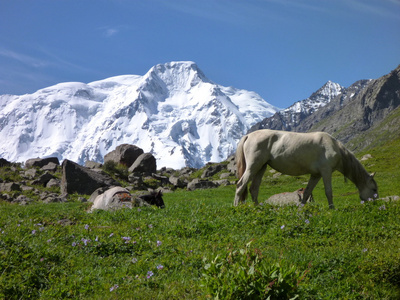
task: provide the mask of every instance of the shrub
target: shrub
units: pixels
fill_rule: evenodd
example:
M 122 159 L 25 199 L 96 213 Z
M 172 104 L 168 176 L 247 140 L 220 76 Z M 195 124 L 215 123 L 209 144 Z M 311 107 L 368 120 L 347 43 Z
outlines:
M 304 279 L 306 272 L 301 273 L 297 271 L 295 266 L 284 267 L 282 261 L 273 263 L 270 263 L 263 258 L 260 250 L 250 248 L 251 242 L 249 242 L 244 249 L 232 250 L 223 255 L 218 255 L 210 262 L 204 261 L 205 264 L 202 281 L 208 292 L 216 299 L 295 299 L 299 297 L 298 288 L 300 281 Z

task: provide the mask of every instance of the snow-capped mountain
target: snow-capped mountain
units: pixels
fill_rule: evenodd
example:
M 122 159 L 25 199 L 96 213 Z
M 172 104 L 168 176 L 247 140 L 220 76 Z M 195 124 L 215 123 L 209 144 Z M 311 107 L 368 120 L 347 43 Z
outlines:
M 146 152 L 151 152 L 156 157 L 158 167 L 180 168 L 184 166 L 199 167 L 210 161 L 217 162 L 224 159 L 235 150 L 238 141 L 252 125 L 275 113 L 278 109 L 269 104 L 256 93 L 231 87 L 224 87 L 209 80 L 194 62 L 172 62 L 154 66 L 144 76 L 128 75 L 114 77 L 86 84 L 77 82 L 63 83 L 39 90 L 35 93 L 21 96 L 9 95 L 0 96 L 0 149 L 0 157 L 13 161 L 24 161 L 30 158 L 56 156 L 61 160 L 66 158 L 82 164 L 87 160 L 103 161 L 104 155 L 113 150 L 120 144 L 127 143 L 139 146 Z
M 340 85 L 331 81 L 329 81 L 309 97 L 303 100 L 295 102 L 294 104 L 287 108 L 277 112 L 272 116 L 267 118 L 251 127 L 250 131 L 267 128 L 268 129 L 295 131 L 297 126 L 306 118 L 322 107 L 326 105 L 333 99 L 345 91 L 346 89 Z

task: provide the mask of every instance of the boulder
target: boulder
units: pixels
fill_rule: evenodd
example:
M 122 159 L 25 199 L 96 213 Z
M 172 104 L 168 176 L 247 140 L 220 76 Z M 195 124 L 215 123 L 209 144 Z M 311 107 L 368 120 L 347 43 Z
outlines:
M 58 167 L 59 167 L 59 164 L 57 164 L 53 162 L 49 162 L 49 163 L 42 167 L 41 170 L 45 171 L 56 172 Z
M 43 173 L 45 174 L 40 175 L 37 179 L 32 182 L 33 185 L 41 185 L 46 186 L 46 185 L 51 179 L 55 179 L 55 177 L 51 174 L 48 172 Z
M 301 200 L 303 196 L 304 191 L 304 187 L 299 189 L 293 192 L 287 192 L 276 194 L 267 199 L 265 202 L 266 203 L 274 205 L 281 205 L 279 206 L 286 205 L 291 205 L 296 204 L 294 205 L 299 205 L 301 204 Z M 313 196 L 309 197 L 309 201 L 313 201 Z
M 106 175 L 98 173 L 86 168 L 79 165 L 67 159 L 62 162 L 62 174 L 61 189 L 61 193 L 69 194 L 73 193 L 84 194 L 90 195 L 97 189 L 101 187 L 108 187 L 118 185 L 118 182 Z
M 112 151 L 105 155 L 104 160 L 105 164 L 108 161 L 112 161 L 116 163 L 116 164 L 120 164 L 124 165 L 128 167 L 132 165 L 140 155 L 144 153 L 144 151 L 140 148 L 134 145 L 127 144 L 123 144 L 118 146 L 117 146 L 115 150 Z
M 194 179 L 187 185 L 187 189 L 191 191 L 194 190 L 199 189 L 203 189 L 214 188 L 218 186 L 214 183 L 210 181 L 206 180 L 201 180 L 197 178 L 195 179 Z
M 91 161 L 86 161 L 85 163 L 85 167 L 91 169 L 100 169 L 102 168 L 102 164 L 97 162 Z
M 183 179 L 179 177 L 173 175 L 169 177 L 169 183 L 173 185 L 174 187 L 179 188 L 183 188 L 187 186 L 187 182 Z
M 145 175 L 149 175 L 149 176 L 157 171 L 156 160 L 154 156 L 150 153 L 142 153 L 130 167 L 128 171 L 130 172 L 128 173 L 140 173 Z
M 19 191 L 21 190 L 21 188 L 19 184 L 12 182 L 10 183 L 0 183 L 0 192 L 4 192 Z
M 206 178 L 211 177 L 221 171 L 227 168 L 226 165 L 222 164 L 215 164 L 208 166 L 203 172 L 200 178 Z
M 28 168 L 36 167 L 41 168 L 45 166 L 51 162 L 57 165 L 60 165 L 60 163 L 57 157 L 49 157 L 47 158 L 38 158 L 30 159 L 25 162 L 25 168 L 30 169 Z

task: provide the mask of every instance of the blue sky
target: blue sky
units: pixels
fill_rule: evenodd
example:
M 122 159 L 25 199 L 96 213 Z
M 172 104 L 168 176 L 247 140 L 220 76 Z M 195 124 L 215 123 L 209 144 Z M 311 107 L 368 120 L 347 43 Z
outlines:
M 271 104 L 283 108 L 307 97 L 330 79 L 346 87 L 360 79 L 377 78 L 388 73 L 400 64 L 400 0 L 170 0 L 1 0 L 0 5 L 0 94 L 25 94 L 61 82 L 72 81 L 89 82 L 117 75 L 133 74 L 144 75 L 153 65 L 171 61 L 188 60 L 196 62 L 208 78 L 219 84 L 255 91 Z

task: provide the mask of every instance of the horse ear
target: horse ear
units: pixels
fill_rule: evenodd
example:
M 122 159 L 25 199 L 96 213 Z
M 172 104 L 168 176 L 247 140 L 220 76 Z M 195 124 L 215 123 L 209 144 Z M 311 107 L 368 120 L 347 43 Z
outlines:
M 375 176 L 376 172 L 374 172 L 370 174 L 370 177 L 373 178 Z

